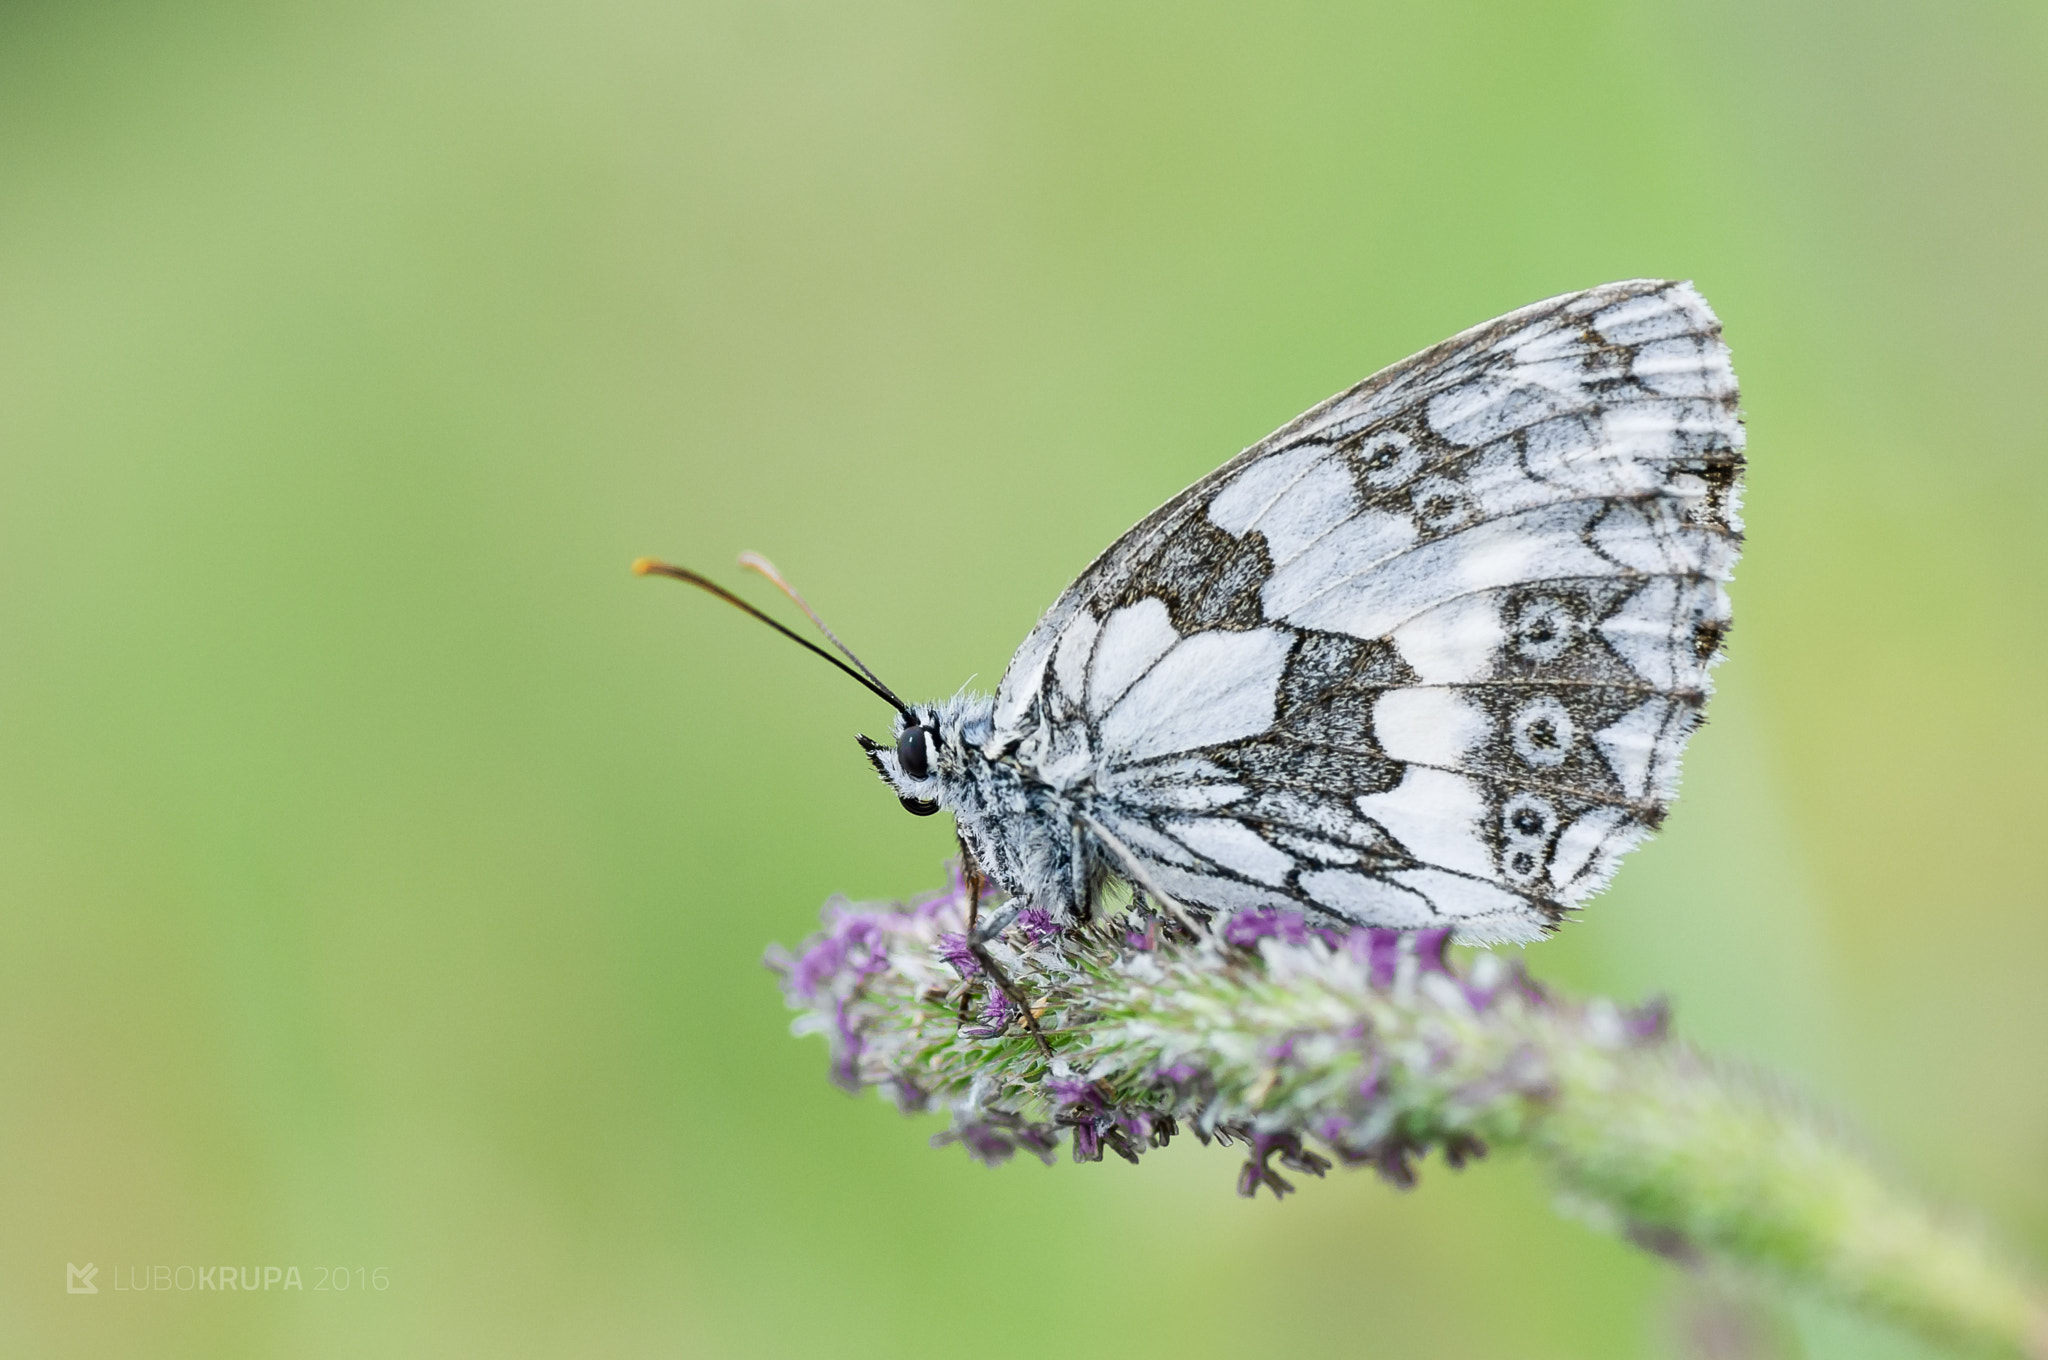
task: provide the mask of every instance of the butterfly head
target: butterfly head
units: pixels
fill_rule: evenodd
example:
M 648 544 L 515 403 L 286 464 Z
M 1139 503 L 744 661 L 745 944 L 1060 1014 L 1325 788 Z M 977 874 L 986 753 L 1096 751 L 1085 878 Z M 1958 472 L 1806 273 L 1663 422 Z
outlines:
M 941 708 L 907 705 L 874 674 L 834 633 L 766 558 L 752 552 L 742 555 L 741 564 L 767 578 L 805 613 L 845 659 L 837 657 L 698 573 L 646 557 L 633 564 L 636 574 L 668 576 L 699 588 L 746 613 L 826 660 L 896 709 L 893 746 L 861 736 L 858 740 L 877 770 L 896 792 L 903 806 L 915 815 L 928 816 L 940 811 L 943 769 L 958 769 L 961 753 L 958 699 Z M 954 736 L 946 755 L 941 755 L 941 722 Z
M 857 738 L 868 759 L 897 795 L 903 807 L 914 815 L 928 816 L 940 811 L 944 769 L 957 757 L 941 739 L 941 713 L 930 706 L 914 705 L 899 711 L 893 725 L 893 743 L 880 742 L 863 735 Z

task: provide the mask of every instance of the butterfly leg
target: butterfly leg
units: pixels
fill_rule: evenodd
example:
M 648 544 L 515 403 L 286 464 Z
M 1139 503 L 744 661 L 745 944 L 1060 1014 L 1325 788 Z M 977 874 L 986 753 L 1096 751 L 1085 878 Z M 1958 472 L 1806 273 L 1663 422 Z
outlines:
M 1110 851 L 1117 867 L 1133 885 L 1134 889 L 1144 893 L 1186 931 L 1191 939 L 1200 939 L 1205 932 L 1187 908 L 1176 899 L 1159 888 L 1143 870 L 1137 857 L 1095 818 L 1082 814 L 1080 824 L 1097 837 Z
M 975 960 L 992 983 L 1021 1015 L 1026 1027 L 1048 1059 L 1054 1056 L 1053 1049 L 1041 1028 L 1026 996 L 1011 980 L 988 948 L 978 929 L 980 899 L 986 880 L 963 846 L 963 874 L 968 890 L 968 905 L 966 943 Z
M 967 850 L 963 839 L 960 844 L 962 875 L 968 894 L 968 906 L 965 937 L 970 943 L 977 938 L 980 900 L 984 879 L 977 865 Z M 969 1004 L 973 989 L 965 988 L 961 994 L 958 1021 L 963 1027 L 969 1021 Z
M 963 840 L 960 846 L 963 878 L 968 894 L 968 907 L 966 925 L 966 933 L 969 939 L 975 938 L 977 931 L 981 896 L 986 880 L 979 867 L 967 850 Z

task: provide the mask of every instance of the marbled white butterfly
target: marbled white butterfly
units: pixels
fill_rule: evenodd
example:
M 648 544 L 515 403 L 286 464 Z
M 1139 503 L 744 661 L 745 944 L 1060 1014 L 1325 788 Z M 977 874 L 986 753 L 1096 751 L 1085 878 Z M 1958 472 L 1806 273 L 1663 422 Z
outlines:
M 1729 620 L 1725 583 L 1739 552 L 1743 433 L 1734 376 L 1715 315 L 1689 283 L 1629 280 L 1541 302 L 1464 332 L 1322 403 L 1183 491 L 1109 547 L 1054 603 L 1016 652 L 995 693 L 907 706 L 833 637 L 858 672 L 806 641 L 898 709 L 890 742 L 859 739 L 876 769 L 912 813 L 953 812 L 968 870 L 1062 924 L 1087 920 L 1104 884 L 1117 877 L 1181 917 L 1289 906 L 1335 922 L 1401 928 L 1449 925 L 1468 943 L 1535 940 L 1609 880 L 1619 859 L 1662 819 Z M 689 579 L 797 637 L 694 573 L 643 560 L 639 568 Z

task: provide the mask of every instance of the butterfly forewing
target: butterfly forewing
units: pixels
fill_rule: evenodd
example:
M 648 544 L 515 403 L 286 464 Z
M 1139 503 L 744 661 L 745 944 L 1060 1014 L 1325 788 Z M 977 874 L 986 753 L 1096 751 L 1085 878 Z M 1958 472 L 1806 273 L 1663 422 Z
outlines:
M 996 696 L 994 740 L 1067 790 L 1109 857 L 1137 882 L 1195 909 L 1295 905 L 1354 922 L 1402 927 L 1453 924 L 1470 941 L 1534 938 L 1606 881 L 1619 857 L 1657 824 L 1674 789 L 1680 752 L 1706 698 L 1728 612 L 1724 587 L 1738 551 L 1742 433 L 1735 382 L 1715 316 L 1689 284 L 1637 280 L 1536 304 L 1455 337 L 1330 399 L 1183 492 L 1111 546 L 1055 603 L 1015 656 Z

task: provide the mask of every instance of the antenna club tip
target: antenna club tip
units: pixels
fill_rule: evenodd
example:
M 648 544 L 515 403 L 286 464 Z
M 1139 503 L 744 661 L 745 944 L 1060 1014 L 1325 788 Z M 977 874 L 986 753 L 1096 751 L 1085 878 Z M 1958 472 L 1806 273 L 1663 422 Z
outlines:
M 635 575 L 644 576 L 658 573 L 662 564 L 658 560 L 651 557 L 643 556 L 635 559 L 632 565 L 632 571 Z

